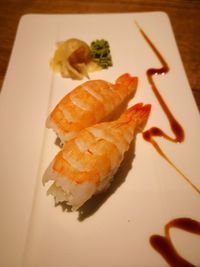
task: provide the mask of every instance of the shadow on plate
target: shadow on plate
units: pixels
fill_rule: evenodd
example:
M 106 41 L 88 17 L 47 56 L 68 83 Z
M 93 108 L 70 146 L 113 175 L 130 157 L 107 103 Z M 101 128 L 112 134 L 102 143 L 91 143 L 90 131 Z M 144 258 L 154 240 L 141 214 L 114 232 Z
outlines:
M 135 156 L 135 142 L 131 142 L 130 148 L 125 154 L 124 160 L 123 161 L 119 169 L 115 175 L 111 184 L 108 190 L 105 192 L 95 195 L 90 199 L 81 207 L 79 208 L 78 213 L 78 219 L 80 222 L 91 216 L 96 212 L 97 212 L 100 207 L 104 204 L 111 195 L 115 193 L 118 188 L 124 183 L 128 173 L 132 167 L 133 160 Z M 72 212 L 71 210 L 71 206 L 70 206 L 65 202 L 61 202 L 63 203 L 59 203 L 55 204 L 55 207 L 61 207 L 63 212 Z
M 124 160 L 123 161 L 119 169 L 115 175 L 111 184 L 108 190 L 105 192 L 95 195 L 90 199 L 81 207 L 79 208 L 78 213 L 78 219 L 80 222 L 91 216 L 96 212 L 97 212 L 100 207 L 104 204 L 111 195 L 115 193 L 119 186 L 124 183 L 128 173 L 132 167 L 133 160 L 135 156 L 135 142 L 131 142 L 130 148 L 125 154 Z M 55 204 L 55 207 L 61 207 L 62 211 L 65 212 L 72 212 L 71 210 L 71 206 L 69 206 L 66 202 L 63 202 Z
M 54 142 L 54 144 L 60 148 L 61 150 L 63 146 L 63 145 L 59 137 L 57 136 Z
M 116 192 L 116 191 L 125 181 L 128 173 L 132 167 L 133 160 L 135 156 L 135 142 L 132 142 L 130 148 L 126 153 L 123 161 L 119 169 L 115 175 L 111 184 L 109 188 L 106 192 L 95 195 L 90 199 L 81 207 L 80 207 L 78 211 L 79 212 L 78 221 L 82 221 L 91 216 L 96 212 L 97 212 L 100 207 L 105 203 L 110 196 Z
M 78 219 L 80 222 L 83 221 L 94 214 L 107 200 L 111 195 L 115 193 L 119 186 L 120 186 L 125 182 L 128 172 L 131 170 L 134 157 L 135 157 L 135 142 L 131 142 L 130 148 L 125 154 L 124 159 L 119 169 L 115 175 L 111 184 L 109 188 L 106 192 L 95 195 L 90 199 L 81 207 L 78 210 Z M 56 206 L 54 207 L 61 207 L 63 212 L 72 212 L 71 210 L 71 206 L 69 206 L 66 202 L 62 202 L 54 205 Z

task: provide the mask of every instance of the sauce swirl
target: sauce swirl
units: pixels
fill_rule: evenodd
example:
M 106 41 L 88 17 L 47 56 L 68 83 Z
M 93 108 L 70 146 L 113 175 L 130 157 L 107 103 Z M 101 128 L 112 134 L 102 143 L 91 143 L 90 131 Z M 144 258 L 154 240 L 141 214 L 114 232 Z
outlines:
M 174 138 L 168 135 L 161 129 L 157 127 L 152 127 L 143 133 L 143 138 L 147 141 L 152 144 L 159 154 L 181 175 L 190 186 L 200 194 L 200 189 L 192 183 L 188 177 L 184 175 L 166 155 L 155 140 L 155 137 L 161 137 L 171 142 L 180 143 L 184 141 L 185 135 L 184 130 L 180 123 L 176 119 L 169 108 L 165 101 L 161 95 L 153 79 L 153 75 L 160 75 L 167 74 L 170 70 L 169 66 L 164 58 L 153 43 L 146 34 L 140 27 L 136 22 L 137 27 L 147 43 L 150 47 L 158 59 L 161 65 L 161 68 L 151 68 L 147 69 L 146 74 L 149 83 L 155 96 L 159 103 L 168 120 L 171 129 L 174 135 Z
M 153 77 L 155 75 L 161 75 L 166 74 L 168 73 L 170 69 L 166 61 L 158 50 L 142 29 L 138 26 L 140 31 L 142 35 L 153 51 L 157 57 L 160 62 L 162 66 L 161 68 L 151 68 L 146 71 L 146 74 L 150 85 L 159 103 L 167 117 L 171 128 L 175 136 L 175 138 L 173 138 L 167 135 L 160 129 L 156 127 L 153 127 L 147 131 L 146 135 L 146 137 L 148 132 L 149 139 L 150 138 L 154 136 L 160 136 L 173 142 L 183 142 L 184 140 L 184 132 L 183 128 L 178 121 L 177 121 L 159 92 L 159 91 L 154 82 Z
M 200 194 L 200 189 L 195 186 L 190 180 L 190 179 L 183 174 L 166 155 L 155 140 L 155 137 L 161 137 L 171 142 L 178 143 L 183 142 L 185 137 L 184 130 L 180 123 L 176 119 L 170 110 L 168 106 L 161 95 L 153 79 L 153 75 L 160 75 L 167 74 L 170 70 L 170 69 L 166 61 L 156 47 L 148 37 L 145 32 L 141 29 L 137 23 L 136 24 L 140 32 L 154 53 L 157 57 L 161 65 L 161 68 L 153 68 L 147 69 L 146 74 L 149 83 L 155 96 L 159 103 L 168 120 L 171 129 L 174 135 L 174 138 L 168 135 L 161 129 L 157 127 L 152 127 L 143 133 L 143 137 L 146 141 L 150 142 L 157 151 L 170 165 L 176 169 L 176 170 L 185 180 L 187 182 Z M 156 235 L 152 235 L 149 240 L 151 245 L 166 261 L 170 266 L 175 267 L 194 267 L 194 265 L 182 257 L 176 250 L 172 242 L 170 235 L 170 228 L 178 228 L 185 231 L 195 234 L 200 235 L 200 223 L 190 218 L 178 218 L 171 221 L 165 225 L 165 236 Z
M 185 259 L 179 254 L 178 253 L 173 245 L 170 235 L 170 229 L 173 228 L 178 228 L 185 231 L 198 235 L 200 235 L 200 222 L 197 222 L 197 221 L 190 218 L 178 218 L 171 221 L 165 225 L 165 236 L 156 235 L 152 235 L 150 238 L 150 243 L 153 248 L 159 253 L 160 253 L 162 257 L 166 260 L 169 265 L 173 267 L 193 267 L 196 266 L 192 264 Z

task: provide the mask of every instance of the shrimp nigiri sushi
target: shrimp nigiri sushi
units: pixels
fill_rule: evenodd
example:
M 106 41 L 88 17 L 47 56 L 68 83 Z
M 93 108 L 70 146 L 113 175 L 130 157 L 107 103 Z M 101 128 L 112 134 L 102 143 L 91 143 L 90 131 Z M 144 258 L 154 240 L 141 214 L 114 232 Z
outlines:
M 64 97 L 56 106 L 47 118 L 46 125 L 47 128 L 52 128 L 56 133 L 62 142 L 69 140 L 75 136 L 82 129 L 102 121 L 106 121 L 113 112 L 123 103 L 131 96 L 135 93 L 137 87 L 138 79 L 137 77 L 132 77 L 127 73 L 122 75 L 117 79 L 115 84 L 112 84 L 103 80 L 94 80 L 88 81 L 77 87 Z
M 54 181 L 46 193 L 54 196 L 56 203 L 65 201 L 68 205 L 72 206 L 72 210 L 76 210 L 80 207 L 93 195 L 106 190 L 109 186 L 124 157 L 124 153 L 129 149 L 130 144 L 133 140 L 137 132 L 142 131 L 148 118 L 151 107 L 150 105 L 136 104 L 121 115 L 119 119 L 111 122 L 103 122 L 81 130 L 77 136 L 64 144 L 63 148 L 58 153 L 48 167 L 43 177 L 43 185 L 50 180 Z

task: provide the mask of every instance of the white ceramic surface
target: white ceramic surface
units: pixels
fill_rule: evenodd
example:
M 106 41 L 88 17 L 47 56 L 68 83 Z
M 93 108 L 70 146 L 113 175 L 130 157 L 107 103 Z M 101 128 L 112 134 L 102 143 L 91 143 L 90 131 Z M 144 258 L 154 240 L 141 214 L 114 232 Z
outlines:
M 160 140 L 158 142 L 175 165 L 192 180 L 195 185 L 200 187 L 200 125 L 199 114 L 190 89 L 167 15 L 161 12 L 145 13 L 76 15 L 26 15 L 21 19 L 6 76 L 0 97 L 0 119 L 1 123 L 0 142 L 0 208 L 1 212 L 0 229 L 0 266 L 15 266 L 42 267 L 47 266 L 68 267 L 100 267 L 167 266 L 166 262 L 150 246 L 149 239 L 152 234 L 164 234 L 163 229 L 165 224 L 172 219 L 179 217 L 189 217 L 200 221 L 200 197 L 168 163 L 160 157 L 150 144 L 144 141 L 141 135 L 137 136 L 135 148 L 135 158 L 131 149 L 125 163 L 115 178 L 112 193 L 98 197 L 88 204 L 83 213 L 63 211 L 61 206 L 55 207 L 53 199 L 46 196 L 47 187 L 42 187 L 41 176 L 58 149 L 54 143 L 55 135 L 52 131 L 45 129 L 45 120 L 48 113 L 61 97 L 83 81 L 75 81 L 64 79 L 53 73 L 49 67 L 49 61 L 54 51 L 56 42 L 73 37 L 79 38 L 89 43 L 93 40 L 103 38 L 109 41 L 114 65 L 107 70 L 91 74 L 91 79 L 101 78 L 112 82 L 123 73 L 128 72 L 139 77 L 139 85 L 135 98 L 129 103 L 143 102 L 152 104 L 152 112 L 146 128 L 156 125 L 172 135 L 168 122 L 152 92 L 145 75 L 146 68 L 161 66 L 136 27 L 135 20 L 137 21 L 164 56 L 170 67 L 170 72 L 164 76 L 154 77 L 162 95 L 175 116 L 184 127 L 186 138 L 182 144 L 175 144 Z M 187 259 L 196 265 L 200 265 L 200 237 L 172 229 L 172 239 L 178 251 Z

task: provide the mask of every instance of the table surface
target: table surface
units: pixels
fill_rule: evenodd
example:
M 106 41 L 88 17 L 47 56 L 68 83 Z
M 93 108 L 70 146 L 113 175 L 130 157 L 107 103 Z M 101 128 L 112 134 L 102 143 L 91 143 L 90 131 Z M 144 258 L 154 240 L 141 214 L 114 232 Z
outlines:
M 200 31 L 200 21 L 199 17 L 200 11 L 200 0 L 117 0 L 71 0 L 19 0 L 0 0 L 0 88 L 1 88 L 8 64 L 18 24 L 20 17 L 25 14 L 32 13 L 40 13 L 44 14 L 51 13 L 58 14 L 93 13 L 134 12 L 157 11 L 164 11 L 169 15 L 173 28 L 175 36 L 182 59 L 191 88 L 199 110 L 200 110 Z

